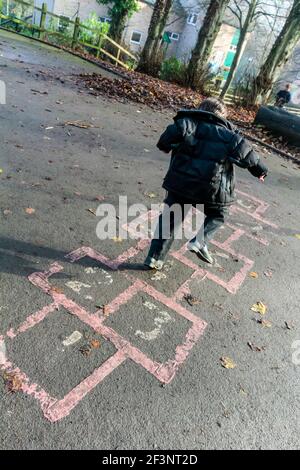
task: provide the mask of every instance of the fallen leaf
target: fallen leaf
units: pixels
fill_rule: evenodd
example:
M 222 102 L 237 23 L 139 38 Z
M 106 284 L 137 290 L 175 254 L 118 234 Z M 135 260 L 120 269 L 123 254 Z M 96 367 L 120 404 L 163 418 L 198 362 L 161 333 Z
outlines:
M 115 243 L 119 243 L 123 241 L 124 240 L 120 237 L 113 237 L 112 239 Z
M 250 348 L 253 351 L 257 352 L 261 352 L 261 351 L 265 350 L 265 346 L 259 347 L 254 345 L 250 342 L 247 342 L 247 344 Z
M 293 325 L 289 324 L 286 320 L 285 322 L 285 325 L 286 329 L 290 330 L 294 328 Z
M 154 193 L 150 192 L 151 193 L 144 193 L 147 197 L 151 198 L 155 198 L 158 196 Z
M 0 168 L 0 174 L 4 173 L 3 172 L 3 169 Z
M 86 357 L 90 355 L 92 350 L 90 346 L 91 345 L 86 345 L 82 347 L 78 350 L 80 351 L 82 355 L 86 356 Z
M 9 209 L 5 209 L 3 212 L 4 215 L 8 215 L 12 214 L 12 211 Z
M 96 201 L 102 201 L 106 198 L 103 196 L 97 196 L 93 199 Z
M 10 393 L 14 393 L 21 390 L 22 388 L 22 381 L 19 375 L 16 373 L 10 372 L 12 373 L 4 373 L 3 376 L 4 381 L 7 388 Z
M 96 216 L 96 210 L 91 208 L 90 208 L 86 209 L 86 210 L 91 213 L 95 216 Z
M 266 277 L 271 278 L 273 276 L 273 272 L 269 270 L 267 271 L 265 271 L 264 274 Z
M 258 319 L 257 322 L 258 323 L 262 325 L 264 327 L 268 327 L 269 329 L 272 325 L 272 323 L 266 320 Z
M 224 306 L 223 308 L 223 304 L 216 302 L 212 305 L 215 307 L 221 310 L 223 310 Z
M 222 367 L 226 368 L 227 369 L 232 369 L 236 367 L 236 365 L 231 358 L 227 357 L 221 357 L 220 360 Z
M 26 213 L 31 215 L 31 214 L 35 213 L 35 209 L 33 208 L 29 208 L 31 207 L 25 209 L 25 211 Z
M 95 349 L 96 349 L 100 348 L 100 344 L 101 344 L 99 340 L 94 339 L 90 341 L 90 346 Z
M 87 129 L 88 128 L 92 128 L 96 127 L 94 125 L 87 122 L 75 121 L 67 121 L 63 124 L 66 126 L 73 126 L 75 127 Z
M 110 314 L 109 307 L 106 305 L 105 304 L 102 308 L 103 313 L 106 317 L 107 316 Z
M 254 272 L 250 272 L 249 275 L 250 277 L 254 278 L 258 278 L 258 273 Z
M 50 291 L 55 293 L 62 294 L 63 294 L 63 290 L 60 288 L 54 286 L 52 287 L 51 287 Z
M 262 302 L 258 302 L 252 306 L 251 309 L 253 311 L 262 314 L 260 315 L 264 315 L 266 312 L 267 308 Z
M 300 234 L 295 234 L 295 237 L 300 240 Z
M 42 91 L 34 89 L 32 89 L 30 90 L 34 93 L 42 94 L 46 94 L 45 95 L 49 93 L 46 91 Z
M 195 297 L 194 297 L 190 294 L 186 294 L 184 297 L 184 298 L 189 304 L 190 305 L 192 306 L 197 305 L 202 301 L 200 300 Z

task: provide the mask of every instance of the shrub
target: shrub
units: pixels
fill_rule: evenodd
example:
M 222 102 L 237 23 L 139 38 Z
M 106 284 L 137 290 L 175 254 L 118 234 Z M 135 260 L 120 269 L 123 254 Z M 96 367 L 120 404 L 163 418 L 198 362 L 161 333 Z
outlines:
M 186 66 L 186 64 L 182 62 L 178 59 L 175 57 L 171 57 L 171 58 L 164 60 L 161 67 L 159 75 L 159 77 L 163 80 L 179 84 L 183 84 L 185 80 Z
M 106 23 L 99 21 L 97 14 L 93 11 L 86 20 L 82 21 L 81 24 L 89 28 L 93 29 L 93 32 L 85 28 L 80 28 L 79 41 L 96 45 L 99 40 L 99 34 L 101 33 L 107 35 L 110 27 L 109 23 Z

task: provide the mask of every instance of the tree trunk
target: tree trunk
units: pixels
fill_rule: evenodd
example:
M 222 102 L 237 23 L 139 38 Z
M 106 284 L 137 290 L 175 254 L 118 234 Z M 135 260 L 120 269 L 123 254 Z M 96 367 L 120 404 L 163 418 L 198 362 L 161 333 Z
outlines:
M 140 57 L 140 60 L 137 69 L 138 71 L 156 76 L 158 74 L 161 64 L 161 58 L 159 58 L 158 53 L 162 34 L 166 25 L 167 19 L 172 6 L 173 0 L 156 0 L 148 31 L 147 39 Z
M 254 122 L 255 124 L 262 125 L 276 135 L 282 136 L 292 144 L 300 148 L 300 116 L 295 115 L 282 109 L 277 108 L 270 106 L 261 106 L 257 114 Z
M 128 15 L 128 11 L 126 10 L 122 10 L 124 11 L 120 11 L 117 15 L 112 15 L 112 20 L 110 26 L 109 33 L 109 37 L 110 37 L 116 42 L 120 44 L 122 40 L 123 33 L 126 25 Z
M 192 54 L 187 71 L 186 84 L 192 88 L 197 88 L 199 84 L 199 79 L 204 75 L 207 65 L 207 63 L 217 36 L 220 30 L 225 10 L 229 3 L 229 0 L 211 0 L 203 22 L 203 24 L 199 32 L 196 45 L 192 52 Z
M 226 81 L 220 95 L 220 98 L 223 99 L 228 91 L 230 87 L 240 59 L 245 41 L 255 13 L 258 2 L 258 0 L 251 0 L 246 18 L 243 26 L 242 26 L 236 52 Z
M 275 42 L 265 62 L 262 66 L 256 80 L 254 97 L 253 99 L 256 103 L 260 97 L 263 102 L 267 100 L 274 84 L 278 78 L 283 67 L 290 57 L 295 47 L 300 39 L 300 0 L 294 0 L 293 6 L 282 30 Z

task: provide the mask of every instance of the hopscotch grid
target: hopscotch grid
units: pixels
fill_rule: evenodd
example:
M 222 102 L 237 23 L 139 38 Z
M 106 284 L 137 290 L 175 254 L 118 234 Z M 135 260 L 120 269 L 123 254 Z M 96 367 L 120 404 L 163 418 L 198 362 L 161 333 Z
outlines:
M 18 374 L 22 382 L 22 391 L 38 400 L 44 415 L 49 421 L 54 422 L 64 418 L 77 406 L 79 402 L 120 365 L 128 359 L 141 366 L 162 383 L 169 383 L 174 377 L 179 367 L 186 359 L 189 353 L 206 328 L 206 323 L 178 303 L 189 290 L 189 284 L 194 279 L 202 281 L 208 278 L 233 293 L 240 287 L 254 262 L 243 255 L 235 252 L 231 245 L 243 235 L 251 238 L 264 245 L 268 245 L 268 241 L 253 235 L 228 223 L 233 232 L 223 243 L 212 241 L 215 245 L 244 262 L 244 267 L 227 283 L 212 273 L 198 266 L 184 256 L 186 244 L 179 250 L 170 254 L 174 257 L 194 270 L 193 274 L 179 287 L 172 298 L 167 297 L 145 282 L 125 273 L 122 274 L 133 283 L 107 305 L 107 311 L 109 315 L 116 312 L 136 295 L 141 292 L 146 293 L 156 300 L 190 321 L 192 325 L 185 337 L 184 342 L 176 347 L 175 357 L 170 359 L 164 363 L 154 361 L 111 328 L 105 325 L 107 315 L 90 313 L 50 285 L 49 279 L 52 275 L 62 271 L 63 267 L 57 262 L 52 263 L 48 271 L 35 273 L 29 276 L 29 281 L 52 297 L 53 302 L 39 311 L 29 316 L 15 331 L 12 327 L 5 335 L 12 340 L 18 335 L 25 332 L 36 325 L 61 307 L 77 317 L 92 328 L 115 346 L 116 352 L 60 400 L 51 396 L 37 384 L 31 383 L 28 377 L 17 367 L 7 360 L 0 368 L 9 372 Z M 138 241 L 135 247 L 131 247 L 116 258 L 112 260 L 89 247 L 81 247 L 66 255 L 66 259 L 73 263 L 85 257 L 91 258 L 115 271 L 125 262 L 134 257 L 148 246 L 150 241 L 144 239 Z M 242 212 L 267 225 L 277 228 L 277 225 L 261 217 L 270 205 L 241 191 L 236 191 L 254 202 L 258 205 L 251 213 L 239 207 L 235 208 L 237 212 Z M 150 213 L 144 214 L 144 218 L 149 217 L 153 218 L 158 215 Z M 129 223 L 126 229 L 130 232 L 131 228 Z M 0 340 L 5 337 L 0 335 Z

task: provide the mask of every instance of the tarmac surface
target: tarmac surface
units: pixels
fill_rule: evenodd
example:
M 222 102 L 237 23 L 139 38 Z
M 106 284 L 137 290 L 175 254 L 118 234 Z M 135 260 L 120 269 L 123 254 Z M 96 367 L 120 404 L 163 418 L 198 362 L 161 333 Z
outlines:
M 119 195 L 128 197 L 128 205 L 160 203 L 165 195 L 161 185 L 170 158 L 156 149 L 157 138 L 172 118 L 171 112 L 155 112 L 147 108 L 95 97 L 76 85 L 73 75 L 87 70 L 108 75 L 109 73 L 64 52 L 0 30 L 0 79 L 6 83 L 6 105 L 0 105 L 1 166 L 0 205 L 0 409 L 0 449 L 298 449 L 300 429 L 299 397 L 300 351 L 299 316 L 300 200 L 299 167 L 258 147 L 271 172 L 263 184 L 238 168 L 238 199 L 223 229 L 219 233 L 210 247 L 217 262 L 211 268 L 186 251 L 184 242 L 176 241 L 162 273 L 145 272 L 140 266 L 146 254 L 148 242 L 129 239 L 100 240 L 95 232 L 100 219 L 95 213 L 100 204 L 118 204 Z M 138 216 L 129 219 L 125 229 L 129 234 L 146 225 L 147 218 Z M 257 301 L 268 307 L 264 315 L 250 310 Z M 223 367 L 221 358 L 233 361 L 234 369 Z M 85 122 L 94 127 L 79 128 L 69 122 Z

